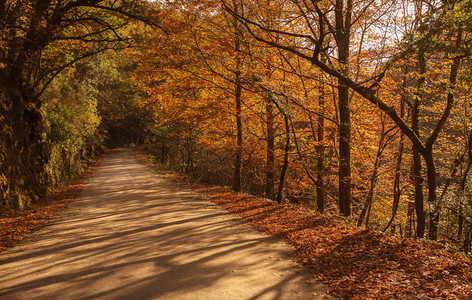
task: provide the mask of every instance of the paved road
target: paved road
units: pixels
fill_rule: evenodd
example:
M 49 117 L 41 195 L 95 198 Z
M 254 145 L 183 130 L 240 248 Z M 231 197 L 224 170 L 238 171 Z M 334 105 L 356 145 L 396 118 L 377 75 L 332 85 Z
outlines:
M 127 149 L 111 154 L 106 158 L 91 179 L 81 196 L 73 202 L 51 223 L 14 247 L 0 254 L 0 299 L 272 299 L 331 299 L 323 293 L 327 288 L 315 280 L 311 271 L 298 266 L 291 261 L 293 249 L 283 243 L 255 230 L 224 210 L 206 201 L 199 195 L 168 182 L 148 169 L 136 163 L 133 158 L 136 150 Z

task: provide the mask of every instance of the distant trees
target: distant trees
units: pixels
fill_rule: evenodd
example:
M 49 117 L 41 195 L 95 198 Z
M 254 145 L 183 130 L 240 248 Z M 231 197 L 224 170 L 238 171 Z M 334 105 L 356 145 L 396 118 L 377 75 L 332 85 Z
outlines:
M 101 1 L 97 0 L 53 1 L 0 1 L 0 144 L 0 185 L 2 192 L 0 196 L 0 206 L 21 206 L 28 201 L 44 194 L 46 190 L 45 167 L 47 163 L 48 143 L 44 138 L 44 116 L 42 112 L 44 101 L 43 94 L 56 77 L 64 70 L 78 61 L 109 49 L 120 49 L 128 46 L 135 38 L 132 33 L 124 28 L 133 20 L 144 20 L 148 11 L 144 9 L 150 5 L 147 1 Z M 70 108 L 55 105 L 50 112 L 59 116 L 55 120 L 52 114 L 48 116 L 50 122 L 65 123 L 59 118 L 70 116 Z

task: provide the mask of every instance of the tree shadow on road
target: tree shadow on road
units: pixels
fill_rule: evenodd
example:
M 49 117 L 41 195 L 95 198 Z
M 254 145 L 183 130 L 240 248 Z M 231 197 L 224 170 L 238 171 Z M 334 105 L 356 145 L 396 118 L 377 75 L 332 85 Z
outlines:
M 0 299 L 224 299 L 306 299 L 308 295 L 312 298 L 327 289 L 315 281 L 311 271 L 298 267 L 291 261 L 292 250 L 283 243 L 262 233 L 255 231 L 238 219 L 212 204 L 202 201 L 201 196 L 187 190 L 180 190 L 144 168 L 127 160 L 126 151 L 113 154 L 93 177 L 85 192 L 55 221 L 15 247 L 0 255 Z

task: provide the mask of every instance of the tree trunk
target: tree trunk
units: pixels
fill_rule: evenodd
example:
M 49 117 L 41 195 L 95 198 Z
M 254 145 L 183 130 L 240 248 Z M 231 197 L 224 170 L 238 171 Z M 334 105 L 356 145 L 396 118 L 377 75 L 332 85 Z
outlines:
M 412 176 L 414 188 L 415 209 L 417 218 L 417 226 L 416 231 L 417 237 L 422 238 L 424 237 L 425 227 L 425 214 L 424 207 L 423 184 L 423 178 L 421 172 L 421 158 L 419 150 L 413 144 L 413 161 Z M 416 84 L 416 92 L 414 96 L 412 108 L 411 109 L 412 123 L 411 127 L 413 132 L 420 138 L 419 125 L 419 119 L 420 105 L 423 98 L 423 90 L 425 81 L 426 63 L 423 50 L 419 48 L 417 56 L 417 62 L 416 69 L 420 76 Z
M 398 154 L 397 161 L 395 167 L 395 171 L 393 187 L 393 195 L 392 214 L 390 219 L 388 223 L 382 232 L 386 232 L 393 222 L 397 213 L 399 205 L 401 195 L 400 182 L 400 176 L 402 159 L 403 155 L 404 143 L 404 137 L 402 133 L 400 133 L 400 139 L 398 147 Z
M 393 195 L 392 214 L 390 219 L 388 223 L 382 232 L 386 232 L 393 222 L 397 213 L 399 205 L 401 193 L 400 184 L 401 174 L 401 167 L 403 155 L 404 147 L 404 134 L 400 131 L 400 138 L 399 142 L 398 147 L 397 161 L 395 167 L 395 171 L 393 187 Z M 403 87 L 402 85 L 403 91 L 400 100 L 400 117 L 404 118 L 405 111 L 406 93 L 407 82 L 405 76 L 403 79 Z
M 284 160 L 283 165 L 280 176 L 277 195 L 277 201 L 278 203 L 282 203 L 282 193 L 284 185 L 285 179 L 285 175 L 288 168 L 288 159 L 290 147 L 290 130 L 289 121 L 287 115 L 284 115 L 286 141 L 284 149 Z
M 416 235 L 417 237 L 422 238 L 424 237 L 425 225 L 424 199 L 423 196 L 423 178 L 421 172 L 421 158 L 419 152 L 413 147 L 412 152 L 413 150 L 413 158 L 412 177 L 414 188 L 414 203 L 417 220 Z
M 271 101 L 269 94 L 269 99 L 267 99 L 266 106 L 266 125 L 267 135 L 266 172 L 266 181 L 265 194 L 266 198 L 270 199 L 274 199 L 274 171 L 275 167 L 274 144 L 275 139 L 274 134 L 274 120 L 275 118 Z
M 325 102 L 324 85 L 322 82 L 319 87 L 319 93 L 318 102 L 319 110 L 317 132 L 317 142 L 318 144 L 316 148 L 317 156 L 317 166 L 316 187 L 317 207 L 317 211 L 324 214 L 325 203 L 324 180 L 324 169 L 325 149 L 323 144 L 324 142 L 324 112 Z
M 350 151 L 351 129 L 349 95 L 349 88 L 342 80 L 338 79 L 338 98 L 340 123 L 339 128 L 339 205 L 340 213 L 344 216 L 351 216 L 351 155 Z M 338 60 L 342 73 L 348 78 L 349 70 L 350 30 L 351 23 L 352 0 L 346 0 L 346 9 L 344 9 L 345 0 L 336 0 L 335 7 L 336 31 L 336 41 L 338 48 Z
M 436 170 L 433 158 L 432 149 L 428 149 L 428 151 L 424 158 L 426 164 L 427 170 L 428 194 L 428 203 L 432 209 L 430 212 L 430 226 L 428 234 L 429 239 L 433 240 L 437 240 L 438 229 L 439 215 L 439 207 L 437 207 L 436 182 Z
M 235 157 L 234 173 L 233 184 L 233 190 L 237 192 L 241 192 L 241 178 L 242 156 L 243 139 L 242 132 L 242 113 L 241 96 L 242 92 L 241 73 L 241 61 L 239 57 L 236 58 L 235 83 L 235 100 L 236 120 L 237 142 Z M 240 47 L 238 38 L 236 41 L 236 50 L 238 51 Z

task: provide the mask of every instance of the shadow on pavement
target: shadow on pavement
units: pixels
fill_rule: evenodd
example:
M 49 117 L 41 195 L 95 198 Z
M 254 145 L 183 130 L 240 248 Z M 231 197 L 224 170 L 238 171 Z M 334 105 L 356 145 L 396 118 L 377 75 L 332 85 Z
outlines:
M 200 195 L 187 190 L 179 190 L 175 184 L 166 181 L 134 161 L 132 149 L 127 149 L 110 155 L 94 174 L 82 195 L 53 222 L 16 246 L 0 254 L 0 299 L 309 299 L 324 299 L 326 288 L 315 280 L 311 271 L 299 267 L 291 261 L 292 249 L 283 243 L 254 230 L 225 211 L 209 203 L 203 202 Z

